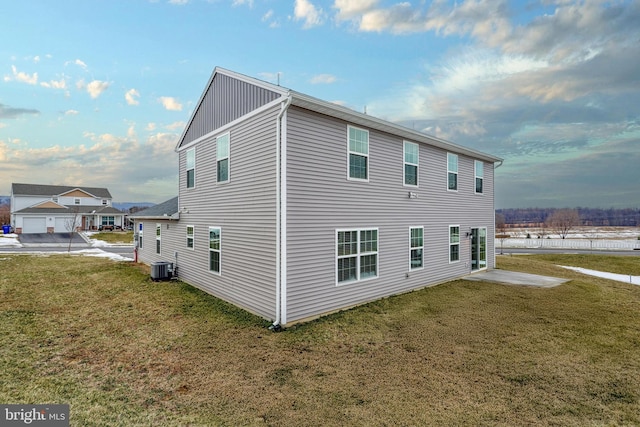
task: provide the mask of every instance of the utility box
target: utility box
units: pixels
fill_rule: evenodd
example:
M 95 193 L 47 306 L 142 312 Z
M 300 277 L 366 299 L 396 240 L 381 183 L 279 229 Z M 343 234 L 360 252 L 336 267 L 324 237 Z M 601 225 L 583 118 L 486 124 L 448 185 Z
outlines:
M 156 281 L 163 280 L 168 280 L 171 278 L 173 270 L 173 263 L 169 262 L 161 261 L 159 262 L 153 262 L 151 265 L 151 270 L 150 274 L 152 280 Z

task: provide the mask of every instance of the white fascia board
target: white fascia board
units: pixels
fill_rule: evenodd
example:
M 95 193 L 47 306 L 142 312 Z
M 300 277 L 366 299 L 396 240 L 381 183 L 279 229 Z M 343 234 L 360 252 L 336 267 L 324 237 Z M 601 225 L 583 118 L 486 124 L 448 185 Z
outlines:
M 269 109 L 279 105 L 283 102 L 283 97 L 280 97 L 254 110 L 249 113 L 234 120 L 192 141 L 185 145 L 176 147 L 175 151 L 179 152 L 189 148 L 202 141 L 210 138 L 214 136 L 222 134 L 226 132 L 231 128 Z

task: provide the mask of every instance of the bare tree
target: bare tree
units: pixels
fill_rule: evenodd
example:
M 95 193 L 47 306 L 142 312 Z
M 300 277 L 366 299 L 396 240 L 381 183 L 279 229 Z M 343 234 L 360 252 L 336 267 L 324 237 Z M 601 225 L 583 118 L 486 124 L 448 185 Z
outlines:
M 79 213 L 79 208 L 74 206 L 73 213 L 73 217 L 67 218 L 65 220 L 65 229 L 69 232 L 68 253 L 70 253 L 70 251 L 73 239 L 78 226 L 77 222 Z
M 500 239 L 501 245 L 500 254 L 503 254 L 503 250 L 504 240 L 510 237 L 506 232 L 506 225 L 505 216 L 499 213 L 495 213 L 495 225 L 497 232 L 495 237 Z
M 580 218 L 577 210 L 573 209 L 559 209 L 550 214 L 547 220 L 549 227 L 561 236 L 562 239 L 565 239 L 571 230 L 576 226 L 580 224 Z
M 8 204 L 4 204 L 0 205 L 0 225 L 10 224 L 10 205 Z

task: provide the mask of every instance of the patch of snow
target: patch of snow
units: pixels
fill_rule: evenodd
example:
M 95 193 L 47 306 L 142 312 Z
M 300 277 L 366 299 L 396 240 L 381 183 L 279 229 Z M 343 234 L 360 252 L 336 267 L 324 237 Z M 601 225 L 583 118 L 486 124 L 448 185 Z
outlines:
M 114 261 L 127 261 L 129 262 L 134 261 L 130 258 L 124 257 L 118 254 L 114 253 L 107 252 L 100 249 L 85 249 L 81 250 L 72 250 L 71 252 L 65 251 L 40 251 L 18 252 L 11 252 L 12 254 L 19 255 L 29 255 L 34 256 L 47 257 L 53 255 L 69 255 L 90 256 L 95 257 L 106 258 L 110 259 Z
M 0 234 L 0 247 L 22 247 L 22 245 L 18 240 L 18 235 L 13 233 L 9 234 Z
M 608 279 L 622 282 L 629 283 L 636 285 L 640 285 L 640 276 L 633 276 L 629 275 L 612 273 L 604 272 L 577 267 L 567 266 L 560 266 L 563 268 L 569 269 L 575 271 L 585 274 Z

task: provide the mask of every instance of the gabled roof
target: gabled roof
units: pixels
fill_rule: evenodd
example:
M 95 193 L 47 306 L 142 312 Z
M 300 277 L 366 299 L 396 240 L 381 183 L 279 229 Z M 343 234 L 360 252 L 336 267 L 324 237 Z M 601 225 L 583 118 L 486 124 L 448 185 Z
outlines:
M 368 115 L 337 104 L 322 100 L 287 88 L 240 74 L 217 66 L 211 76 L 205 90 L 202 94 L 187 125 L 176 146 L 176 151 L 181 147 L 187 132 L 195 118 L 200 106 L 217 75 L 224 75 L 280 94 L 280 102 L 290 99 L 292 105 L 343 120 L 347 122 L 394 135 L 416 142 L 420 142 L 460 154 L 464 154 L 482 160 L 492 162 L 502 162 L 502 158 L 498 157 L 460 145 L 408 128 L 404 126 Z
M 179 219 L 178 196 L 161 203 L 129 215 L 128 218 L 145 219 Z
M 49 196 L 47 197 L 59 196 L 72 191 L 77 190 L 87 193 L 92 196 L 99 198 L 111 199 L 112 197 L 108 189 L 107 188 L 85 187 L 64 186 L 56 185 L 24 184 L 25 183 L 12 183 L 12 195 L 33 196 Z

